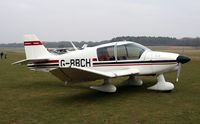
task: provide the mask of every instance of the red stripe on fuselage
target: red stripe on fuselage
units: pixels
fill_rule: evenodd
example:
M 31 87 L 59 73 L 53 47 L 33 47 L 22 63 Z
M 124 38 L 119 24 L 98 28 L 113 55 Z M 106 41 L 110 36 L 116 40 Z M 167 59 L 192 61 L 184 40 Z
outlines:
M 48 63 L 58 63 L 60 61 L 58 60 L 48 60 L 47 64 Z
M 58 60 L 49 60 L 47 61 L 36 62 L 33 64 L 45 64 L 58 63 L 60 61 Z
M 97 61 L 97 58 L 92 58 L 93 61 Z
M 41 41 L 25 41 L 24 44 L 24 46 L 32 46 L 39 45 L 43 45 Z

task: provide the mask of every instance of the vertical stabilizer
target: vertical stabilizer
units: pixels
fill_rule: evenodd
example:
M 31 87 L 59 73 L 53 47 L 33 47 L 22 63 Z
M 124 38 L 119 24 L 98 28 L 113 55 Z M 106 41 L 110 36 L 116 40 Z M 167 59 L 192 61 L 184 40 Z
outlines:
M 30 34 L 32 35 L 24 35 L 24 45 L 26 57 L 26 59 L 32 59 L 43 58 L 47 58 L 51 56 L 51 55 L 48 51 L 44 46 L 40 40 L 38 39 L 36 35 Z

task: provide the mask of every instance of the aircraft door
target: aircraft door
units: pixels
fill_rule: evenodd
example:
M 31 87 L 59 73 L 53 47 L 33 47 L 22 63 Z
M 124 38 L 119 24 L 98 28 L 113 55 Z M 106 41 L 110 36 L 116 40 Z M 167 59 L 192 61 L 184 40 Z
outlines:
M 101 62 L 108 61 L 116 61 L 116 59 L 115 46 L 110 46 L 106 47 L 98 48 L 97 51 L 98 61 L 103 61 Z
M 145 53 L 145 57 L 144 61 L 149 62 L 153 61 L 152 60 L 152 56 L 153 58 L 152 53 L 153 52 L 150 52 L 146 51 Z M 146 68 L 144 72 L 145 73 L 153 73 L 153 66 L 150 64 L 145 67 Z

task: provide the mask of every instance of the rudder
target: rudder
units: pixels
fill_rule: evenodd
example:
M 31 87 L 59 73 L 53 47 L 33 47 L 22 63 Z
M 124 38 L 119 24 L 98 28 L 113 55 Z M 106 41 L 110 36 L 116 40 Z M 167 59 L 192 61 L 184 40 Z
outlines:
M 30 35 L 24 35 L 24 45 L 26 57 L 26 59 L 33 59 L 40 58 L 49 57 L 51 55 L 48 51 L 44 46 L 40 40 L 38 39 L 36 35 L 30 34 L 32 35 L 28 34 Z

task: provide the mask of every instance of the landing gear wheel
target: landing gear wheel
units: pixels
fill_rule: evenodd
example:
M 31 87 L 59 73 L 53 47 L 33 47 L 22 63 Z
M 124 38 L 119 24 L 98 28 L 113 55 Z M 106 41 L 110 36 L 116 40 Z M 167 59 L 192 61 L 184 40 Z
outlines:
M 130 77 L 129 75 L 129 78 L 123 82 L 122 83 L 123 85 L 136 86 L 141 86 L 143 83 L 143 81 L 139 79 L 138 80 L 135 76 L 131 75 Z
M 113 93 L 117 91 L 116 90 L 117 88 L 112 84 L 111 83 L 111 79 L 104 79 L 104 83 L 100 86 L 92 86 L 89 88 L 103 92 Z

